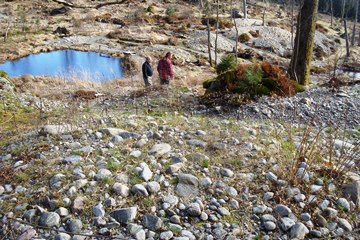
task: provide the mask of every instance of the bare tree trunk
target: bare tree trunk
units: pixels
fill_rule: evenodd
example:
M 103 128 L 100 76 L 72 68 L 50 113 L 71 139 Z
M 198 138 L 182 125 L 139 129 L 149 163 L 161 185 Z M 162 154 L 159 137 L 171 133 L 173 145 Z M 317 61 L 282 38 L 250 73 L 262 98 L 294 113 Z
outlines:
M 247 5 L 246 0 L 243 0 L 243 5 L 244 19 L 247 19 Z
M 219 21 L 219 0 L 217 0 L 217 9 L 216 14 L 217 18 L 216 16 L 217 20 L 216 25 L 216 30 L 215 45 L 215 67 L 217 64 L 217 53 L 218 37 Z
M 356 5 L 354 6 L 356 6 L 355 17 L 353 26 L 352 35 L 351 42 L 351 46 L 354 46 L 355 44 L 355 43 L 356 27 L 358 18 L 358 14 L 359 2 L 360 0 L 354 0 L 356 1 Z
M 237 23 L 235 19 L 234 14 L 231 14 L 232 20 L 233 20 L 236 34 L 235 40 L 235 44 L 234 51 L 236 61 L 237 63 L 238 53 L 237 51 L 238 47 L 238 36 L 239 36 L 238 32 Z M 231 8 L 231 12 L 234 9 L 233 0 L 231 0 L 231 4 L 230 2 Z
M 10 29 L 11 23 L 10 19 L 9 19 L 5 33 L 4 38 L 4 42 L 6 42 L 8 38 L 8 34 Z
M 310 68 L 313 52 L 316 18 L 317 18 L 318 0 L 304 0 L 300 11 L 298 16 L 297 23 L 297 29 L 295 39 L 296 46 L 294 49 L 291 60 L 289 70 L 290 77 L 297 80 L 301 84 L 305 85 L 309 83 L 310 73 Z
M 294 1 L 296 0 L 291 0 L 291 39 L 292 49 L 294 52 Z
M 210 20 L 208 15 L 207 18 L 207 24 L 208 40 L 208 48 L 209 60 L 210 66 L 214 66 L 212 64 L 211 47 L 211 43 L 210 28 L 210 22 L 209 24 Z
M 345 18 L 343 19 L 345 32 L 346 48 L 346 56 L 347 58 L 350 57 L 350 52 L 349 39 L 347 27 L 347 19 Z
M 330 0 L 330 4 L 331 18 L 331 27 L 333 27 L 333 0 Z
M 203 8 L 204 7 L 203 2 L 204 1 L 200 0 L 200 7 Z
M 360 45 L 360 30 L 359 32 L 358 45 L 359 47 Z
M 265 26 L 265 15 L 266 11 L 265 0 L 263 0 L 263 7 L 262 22 L 262 26 Z
M 341 18 L 344 19 L 345 14 L 345 10 L 346 0 L 342 0 L 341 13 Z

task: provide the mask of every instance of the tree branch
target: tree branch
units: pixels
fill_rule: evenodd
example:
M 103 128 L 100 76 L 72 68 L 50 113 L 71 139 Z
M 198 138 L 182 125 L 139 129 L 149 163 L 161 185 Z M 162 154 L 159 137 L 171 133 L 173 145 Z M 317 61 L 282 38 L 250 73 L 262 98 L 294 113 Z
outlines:
M 120 4 L 124 4 L 129 2 L 129 0 L 120 0 L 109 2 L 102 3 L 95 5 L 91 6 L 81 5 L 76 5 L 68 2 L 64 0 L 52 0 L 55 2 L 63 5 L 68 7 L 77 8 L 93 8 L 98 9 L 105 6 Z

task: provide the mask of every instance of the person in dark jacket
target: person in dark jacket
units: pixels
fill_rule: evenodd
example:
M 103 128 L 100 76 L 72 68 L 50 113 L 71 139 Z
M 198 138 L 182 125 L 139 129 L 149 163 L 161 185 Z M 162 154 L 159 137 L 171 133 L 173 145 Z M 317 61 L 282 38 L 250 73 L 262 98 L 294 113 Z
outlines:
M 151 57 L 146 57 L 146 61 L 143 63 L 142 68 L 143 77 L 146 88 L 147 87 L 151 86 L 152 84 L 151 78 L 153 74 L 153 70 L 151 64 L 152 60 Z

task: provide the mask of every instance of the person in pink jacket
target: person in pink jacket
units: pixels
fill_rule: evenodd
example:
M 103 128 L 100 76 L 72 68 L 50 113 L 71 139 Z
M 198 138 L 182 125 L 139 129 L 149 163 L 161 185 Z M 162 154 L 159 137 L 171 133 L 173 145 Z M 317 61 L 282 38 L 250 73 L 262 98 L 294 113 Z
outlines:
M 169 52 L 167 52 L 164 58 L 159 61 L 157 68 L 157 70 L 159 74 L 160 80 L 160 84 L 163 85 L 169 85 L 171 80 L 174 78 L 174 73 L 172 61 L 171 62 L 172 54 Z

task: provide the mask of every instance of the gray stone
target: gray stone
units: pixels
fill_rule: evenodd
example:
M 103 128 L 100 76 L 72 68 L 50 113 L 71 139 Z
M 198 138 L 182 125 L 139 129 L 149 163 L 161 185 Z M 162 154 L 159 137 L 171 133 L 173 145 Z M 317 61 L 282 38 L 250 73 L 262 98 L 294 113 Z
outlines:
M 338 218 L 338 222 L 339 226 L 343 228 L 346 231 L 350 231 L 350 233 L 353 229 L 351 225 L 346 219 L 342 218 Z
M 163 202 L 166 203 L 170 204 L 173 207 L 177 205 L 179 201 L 178 197 L 177 197 L 173 195 L 166 195 L 168 196 L 164 196 L 162 199 Z
M 265 214 L 261 216 L 261 221 L 264 222 L 270 221 L 275 222 L 276 222 L 276 218 L 272 215 L 268 214 Z
M 306 198 L 307 197 L 303 194 L 298 194 L 294 196 L 294 200 L 297 202 L 303 202 Z
M 68 216 L 69 214 L 69 212 L 67 208 L 61 207 L 60 208 L 56 210 L 56 214 L 57 213 L 62 217 Z
M 63 161 L 66 164 L 75 164 L 83 160 L 82 156 L 76 155 L 70 155 L 72 156 L 65 157 Z
M 329 219 L 335 219 L 338 215 L 338 211 L 335 209 L 329 207 L 327 208 L 323 211 L 323 212 L 325 216 Z
M 105 215 L 105 211 L 102 203 L 99 203 L 99 204 L 94 207 L 93 206 L 93 211 L 94 217 L 104 217 Z
M 129 187 L 126 186 L 126 185 L 119 183 L 115 183 L 112 188 L 113 191 L 117 194 L 123 197 L 127 197 L 128 196 L 130 191 Z
M 181 237 L 184 237 L 190 240 L 194 240 L 196 239 L 195 237 L 190 231 L 186 230 L 182 230 L 180 233 Z
M 178 177 L 179 182 L 177 185 L 175 190 L 178 195 L 182 197 L 192 198 L 198 195 L 198 191 L 199 182 L 198 178 L 192 175 L 188 174 L 180 174 Z
M 98 180 L 102 180 L 108 178 L 112 176 L 112 172 L 110 170 L 106 169 L 99 169 L 97 174 L 95 175 L 95 179 Z
M 267 206 L 263 205 L 257 205 L 259 206 L 255 206 L 253 209 L 253 213 L 255 214 L 259 214 L 263 213 L 267 210 Z
M 57 213 L 53 212 L 46 212 L 42 214 L 39 220 L 39 225 L 41 226 L 50 227 L 54 227 L 55 225 L 57 228 L 60 224 L 60 217 Z
M 144 226 L 145 227 L 150 230 L 152 231 L 156 231 L 160 230 L 163 226 L 163 221 L 158 217 L 154 215 L 146 214 L 145 214 L 142 222 Z
M 68 228 L 70 232 L 75 233 L 80 233 L 83 226 L 81 220 L 77 219 L 69 219 L 66 223 Z
M 131 190 L 131 191 L 134 195 L 143 196 L 149 196 L 149 194 L 145 187 L 143 187 L 145 186 L 141 184 L 137 184 L 133 186 Z
M 266 178 L 271 181 L 276 181 L 277 180 L 277 176 L 273 173 L 271 172 L 267 172 L 265 175 Z
M 35 238 L 37 233 L 35 229 L 28 229 L 15 239 L 18 240 L 30 240 Z
M 329 206 L 330 202 L 330 201 L 326 199 L 324 200 L 320 203 L 319 208 L 322 210 L 324 210 Z
M 220 174 L 225 177 L 232 177 L 234 176 L 234 172 L 232 170 L 224 168 L 221 168 L 220 170 Z
M 62 179 L 66 177 L 64 174 L 57 174 L 55 175 L 51 178 L 49 182 L 50 186 L 51 189 L 56 188 L 60 188 L 62 183 L 61 180 Z
M 200 184 L 202 185 L 200 186 L 207 187 L 212 185 L 212 182 L 210 178 L 208 177 L 201 179 Z
M 116 128 L 102 128 L 104 129 L 99 129 L 99 133 L 100 132 L 104 134 L 112 136 L 116 136 L 123 132 L 127 132 L 125 130 Z
M 137 212 L 137 207 L 131 207 L 129 208 L 124 208 L 115 210 L 110 213 L 110 216 L 120 223 L 127 223 L 131 222 L 136 218 Z
M 296 177 L 306 182 L 310 181 L 310 176 L 308 172 L 305 168 L 300 168 L 297 170 Z
M 225 190 L 225 192 L 229 195 L 233 197 L 236 197 L 238 194 L 237 190 L 233 187 L 227 187 Z
M 54 239 L 55 240 L 71 240 L 71 235 L 64 233 L 60 233 L 56 235 Z
M 311 220 L 311 215 L 308 213 L 302 213 L 300 216 L 301 220 L 304 220 L 302 221 L 307 222 Z
M 154 181 L 150 182 L 149 181 L 146 185 L 146 188 L 150 194 L 153 194 L 159 192 L 161 188 L 159 183 Z
M 310 230 L 309 235 L 316 238 L 321 238 L 322 236 L 322 232 L 317 230 Z
M 291 209 L 284 205 L 280 204 L 278 206 L 277 204 L 274 210 L 274 211 L 282 217 L 290 216 L 288 215 L 291 213 Z
M 120 136 L 113 136 L 111 140 L 113 143 L 119 143 L 124 141 L 124 139 Z
M 159 236 L 161 240 L 168 240 L 172 239 L 174 234 L 170 231 L 166 231 L 159 234 L 161 235 Z
M 157 144 L 153 146 L 149 152 L 150 155 L 154 155 L 155 157 L 159 157 L 164 155 L 170 152 L 171 150 L 171 146 L 169 144 L 165 143 L 159 143 L 161 144 Z
M 268 201 L 272 199 L 273 199 L 274 195 L 274 193 L 272 192 L 268 192 L 264 193 L 263 199 L 266 201 Z
M 73 212 L 78 213 L 84 210 L 85 206 L 85 198 L 83 197 L 76 197 L 74 201 L 73 200 L 72 210 Z
M 191 217 L 196 217 L 200 216 L 202 211 L 201 212 L 201 208 L 199 204 L 197 203 L 191 203 L 189 204 L 188 204 L 187 208 L 186 212 L 187 210 L 188 215 L 193 216 Z
M 298 222 L 291 228 L 290 233 L 290 239 L 304 239 L 305 237 L 309 232 L 308 228 L 302 223 Z
M 226 216 L 230 215 L 230 214 L 229 210 L 223 207 L 219 207 L 221 208 L 218 208 L 218 213 L 222 216 Z
M 207 143 L 203 141 L 196 139 L 191 139 L 193 140 L 188 140 L 186 143 L 191 146 L 196 147 L 205 148 L 207 145 Z
M 348 201 L 346 200 L 348 199 L 343 198 L 339 198 L 336 203 L 338 208 L 345 211 L 350 211 L 350 205 Z
M 41 128 L 40 133 L 42 135 L 56 135 L 63 134 L 72 130 L 72 129 L 71 125 L 46 125 Z
M 347 184 L 346 184 L 342 186 L 342 191 L 345 198 L 350 197 L 351 200 L 359 207 L 360 207 L 360 181 L 354 181 L 354 182 Z
M 262 224 L 264 224 L 264 228 L 268 231 L 272 231 L 276 229 L 276 224 L 274 222 L 268 221 L 266 222 Z
M 144 162 L 140 163 L 139 167 L 141 168 L 141 172 L 139 173 L 140 177 L 142 177 L 145 181 L 149 181 L 153 176 L 153 174 L 148 165 Z
M 295 225 L 294 219 L 293 221 L 291 218 L 285 217 L 283 218 L 281 218 L 280 222 L 280 226 L 283 231 L 287 231 L 294 225 Z
M 139 158 L 141 155 L 141 151 L 137 150 L 135 150 L 131 152 L 130 155 L 131 156 L 135 158 Z

